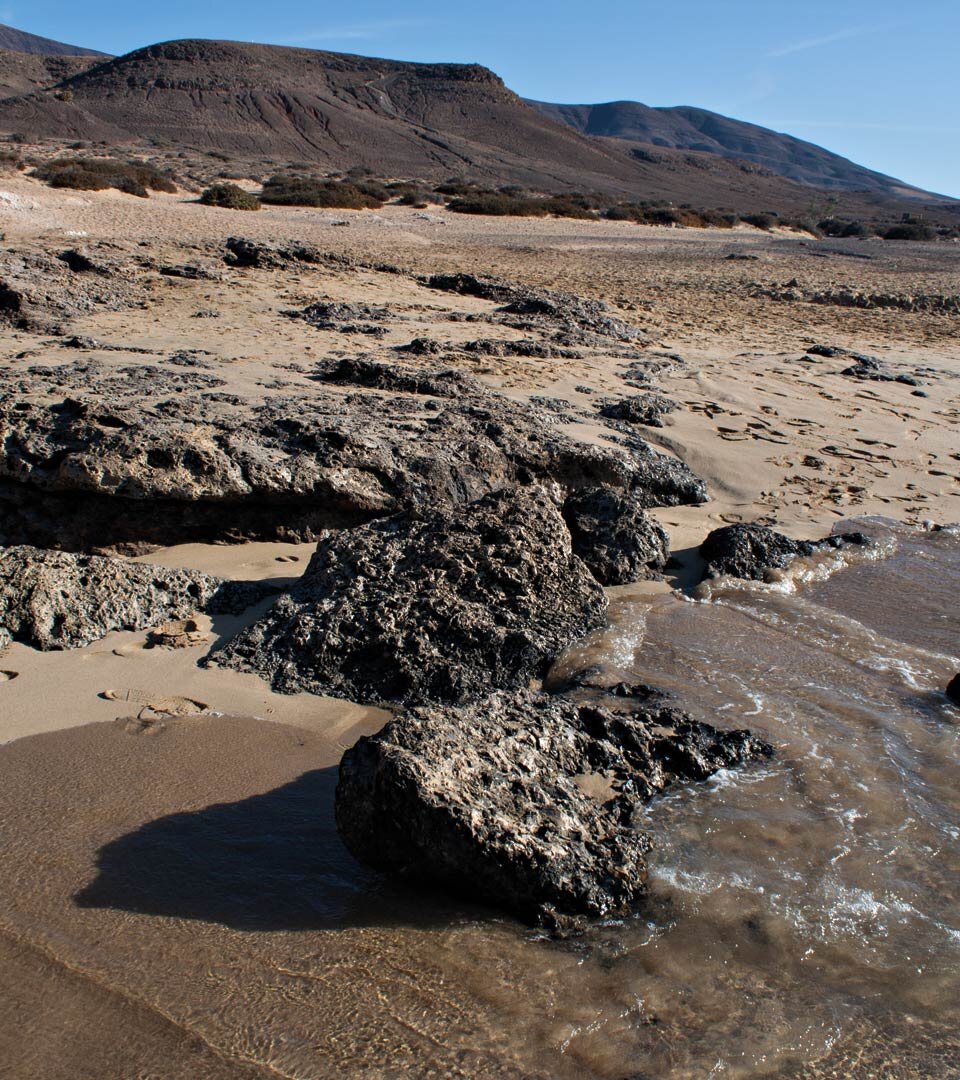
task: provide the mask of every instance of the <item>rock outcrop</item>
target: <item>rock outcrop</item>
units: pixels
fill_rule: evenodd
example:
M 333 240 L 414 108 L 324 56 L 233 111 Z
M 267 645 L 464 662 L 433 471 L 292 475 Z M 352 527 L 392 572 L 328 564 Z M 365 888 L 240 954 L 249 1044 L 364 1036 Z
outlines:
M 663 427 L 663 417 L 677 408 L 677 403 L 661 394 L 650 392 L 603 403 L 599 409 L 600 415 L 606 418 L 644 426 Z
M 702 580 L 725 576 L 763 581 L 771 570 L 782 569 L 798 556 L 809 556 L 822 551 L 840 548 L 849 544 L 861 546 L 872 542 L 863 533 L 851 533 L 826 537 L 817 541 L 794 540 L 765 526 L 757 524 L 736 524 L 717 529 L 710 533 L 699 549 L 706 564 Z
M 435 701 L 457 703 L 475 700 L 498 688 L 520 688 L 541 675 L 564 646 L 604 622 L 606 607 L 604 592 L 572 551 L 566 525 L 552 500 L 540 489 L 521 489 L 489 495 L 477 502 L 451 510 L 413 511 L 358 528 L 323 536 L 301 581 L 263 616 L 210 658 L 210 662 L 260 674 L 278 691 L 326 694 L 366 703 Z
M 960 706 L 960 673 L 957 673 L 951 680 L 945 689 L 945 693 L 948 699 L 955 705 Z
M 429 288 L 472 296 L 499 304 L 498 321 L 523 330 L 548 330 L 563 345 L 590 344 L 596 339 L 611 339 L 623 342 L 635 342 L 646 337 L 642 331 L 610 313 L 608 306 L 602 301 L 554 291 L 506 282 L 499 279 L 479 278 L 469 274 L 436 274 L 423 280 Z
M 588 488 L 571 493 L 564 502 L 563 515 L 570 531 L 574 553 L 579 556 L 602 585 L 621 585 L 647 578 L 659 578 L 669 556 L 669 540 L 663 528 L 645 512 L 642 501 L 633 495 L 608 488 Z
M 658 453 L 639 439 L 617 446 L 591 446 L 559 431 L 563 419 L 534 405 L 510 400 L 462 374 L 352 359 L 301 377 L 284 392 L 265 395 L 226 393 L 214 363 L 195 358 L 189 368 L 175 361 L 119 367 L 83 358 L 59 366 L 11 366 L 0 374 L 0 544 L 25 543 L 78 550 L 138 550 L 169 543 L 255 539 L 315 539 L 323 529 L 351 526 L 415 507 L 454 507 L 503 488 L 535 482 L 555 483 L 565 491 L 601 484 L 634 492 L 649 506 L 706 501 L 704 485 L 683 463 Z
M 720 731 L 661 704 L 647 694 L 610 698 L 608 705 L 586 704 L 537 692 L 499 693 L 467 707 L 417 707 L 394 718 L 375 736 L 361 738 L 342 760 L 336 798 L 336 821 L 345 843 L 360 860 L 382 870 L 402 874 L 555 926 L 571 926 L 586 918 L 623 913 L 642 896 L 650 841 L 643 829 L 643 803 L 673 783 L 704 779 L 714 771 L 771 754 L 771 748 L 745 731 Z
M 197 613 L 239 613 L 270 591 L 259 583 L 231 582 L 196 571 L 134 563 L 118 559 L 15 546 L 0 549 L 0 638 L 5 628 L 11 638 L 42 650 L 58 650 L 85 646 L 116 630 L 141 630 Z

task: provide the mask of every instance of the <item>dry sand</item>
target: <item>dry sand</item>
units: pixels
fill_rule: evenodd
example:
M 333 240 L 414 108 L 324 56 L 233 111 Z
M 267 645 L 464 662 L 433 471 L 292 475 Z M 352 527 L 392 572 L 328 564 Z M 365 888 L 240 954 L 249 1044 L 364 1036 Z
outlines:
M 359 870 L 341 848 L 330 816 L 334 768 L 344 747 L 382 724 L 385 714 L 329 699 L 278 696 L 255 677 L 195 666 L 204 649 L 145 649 L 144 634 L 122 633 L 74 652 L 42 654 L 15 644 L 0 661 L 16 677 L 0 686 L 0 817 L 4 869 L 0 910 L 0 1075 L 11 1078 L 420 1076 L 426 1060 L 436 1075 L 579 1075 L 575 1061 L 537 1061 L 538 1048 L 557 1045 L 586 1018 L 551 1012 L 552 987 L 576 978 L 576 957 L 561 953 L 544 962 L 542 1000 L 524 1003 L 530 1026 L 527 1052 L 502 1033 L 516 1011 L 511 964 L 525 962 L 511 925 L 485 922 L 481 945 L 472 912 L 392 891 Z M 371 213 L 268 209 L 252 215 L 204 208 L 186 198 L 56 192 L 20 176 L 0 178 L 0 225 L 10 246 L 51 251 L 104 241 L 171 261 L 197 261 L 218 269 L 226 235 L 305 240 L 328 250 L 394 263 L 414 272 L 466 269 L 604 298 L 686 362 L 660 384 L 682 407 L 644 437 L 688 462 L 709 484 L 709 505 L 656 511 L 688 568 L 705 533 L 723 522 L 760 519 L 797 536 L 819 536 L 841 518 L 874 513 L 912 522 L 960 519 L 960 320 L 956 316 L 843 308 L 751 298 L 751 282 L 857 287 L 869 292 L 960 294 L 960 246 L 821 242 L 793 235 L 642 228 L 612 223 L 476 219 L 397 208 Z M 234 389 L 252 395 L 304 379 L 296 369 L 328 355 L 369 351 L 371 345 L 279 316 L 280 310 L 324 297 L 387 305 L 404 315 L 378 349 L 423 335 L 445 340 L 478 336 L 474 326 L 448 321 L 449 311 L 485 310 L 483 301 L 427 293 L 408 275 L 307 268 L 192 281 L 148 275 L 146 306 L 85 314 L 70 329 L 111 344 L 152 350 L 205 349 Z M 516 397 L 546 393 L 590 410 L 594 392 L 624 395 L 624 361 L 596 354 L 585 361 L 477 359 L 468 369 Z M 156 551 L 140 560 L 198 568 L 236 578 L 290 578 L 306 567 L 310 546 L 251 544 L 235 548 L 192 545 Z M 817 341 L 878 355 L 894 370 L 930 369 L 918 398 L 906 384 L 857 382 L 838 374 L 843 361 L 805 357 L 805 346 Z M 137 710 L 98 696 L 107 689 L 187 696 L 209 706 L 209 713 L 145 726 L 125 722 Z M 4 328 L 0 333 L 0 363 L 57 364 L 69 359 L 54 338 Z M 216 642 L 242 620 L 222 618 L 202 626 Z M 584 419 L 570 428 L 585 439 L 602 438 L 604 430 Z M 95 352 L 108 365 L 136 362 L 137 353 Z M 619 1075 L 597 1050 L 590 1075 Z M 730 252 L 755 255 L 757 261 L 728 260 Z

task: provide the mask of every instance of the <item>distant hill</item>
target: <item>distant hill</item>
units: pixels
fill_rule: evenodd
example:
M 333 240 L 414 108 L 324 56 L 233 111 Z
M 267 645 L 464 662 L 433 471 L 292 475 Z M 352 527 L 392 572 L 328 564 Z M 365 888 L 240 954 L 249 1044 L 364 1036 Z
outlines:
M 863 169 L 863 175 L 878 178 L 870 191 L 814 190 L 818 185 L 787 178 L 765 164 L 711 150 L 641 145 L 620 135 L 598 137 L 523 101 L 491 71 L 478 65 L 412 63 L 295 48 L 216 41 L 184 40 L 153 45 L 116 58 L 99 59 L 44 86 L 8 59 L 14 54 L 0 54 L 0 86 L 6 57 L 8 94 L 0 109 L 0 130 L 35 138 L 94 141 L 119 147 L 189 149 L 281 168 L 289 162 L 311 162 L 333 171 L 365 166 L 377 175 L 440 181 L 456 177 L 490 186 L 519 185 L 541 192 L 584 191 L 622 199 L 667 202 L 743 212 L 770 211 L 796 216 L 844 211 L 859 216 L 913 210 L 900 195 L 928 196 Z
M 631 100 L 591 105 L 568 105 L 529 101 L 532 106 L 551 119 L 565 123 L 584 135 L 621 139 L 652 147 L 687 150 L 715 154 L 728 159 L 749 161 L 791 180 L 826 190 L 868 191 L 899 195 L 926 194 L 897 179 L 875 172 L 811 143 L 749 123 L 693 107 L 651 107 Z
M 0 23 L 0 49 L 27 54 L 57 56 L 79 56 L 104 57 L 108 54 L 63 43 L 50 39 L 28 33 Z

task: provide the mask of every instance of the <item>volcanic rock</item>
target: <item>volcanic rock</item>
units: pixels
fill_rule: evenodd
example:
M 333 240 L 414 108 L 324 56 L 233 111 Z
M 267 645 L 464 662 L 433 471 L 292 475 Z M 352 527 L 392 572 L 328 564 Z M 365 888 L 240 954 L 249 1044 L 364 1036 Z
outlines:
M 363 334 L 373 336 L 383 336 L 387 332 L 385 327 L 377 324 L 386 320 L 389 316 L 387 309 L 364 304 L 357 304 L 330 302 L 316 302 L 301 310 L 288 310 L 281 313 L 285 316 L 300 319 L 319 329 L 330 330 L 347 334 Z
M 355 529 L 323 536 L 302 579 L 261 618 L 211 657 L 211 662 L 261 675 L 279 692 L 327 694 L 365 703 L 438 701 L 460 703 L 478 699 L 496 688 L 519 688 L 544 675 L 549 664 L 567 644 L 603 623 L 607 604 L 603 591 L 571 549 L 569 533 L 557 508 L 544 491 L 533 488 L 490 494 L 479 501 L 451 510 L 413 511 Z
M 465 375 L 352 360 L 321 370 L 318 377 L 340 384 L 328 388 L 309 380 L 288 394 L 263 397 L 223 393 L 220 377 L 172 362 L 117 367 L 80 358 L 59 367 L 7 368 L 0 373 L 0 542 L 90 550 L 145 550 L 154 544 L 252 539 L 315 539 L 323 529 L 355 525 L 413 507 L 454 506 L 519 483 L 553 482 L 566 491 L 583 486 L 613 486 L 635 492 L 646 506 L 706 501 L 704 485 L 683 463 L 660 454 L 639 439 L 624 446 L 591 446 L 559 431 L 561 417 L 493 392 Z M 344 394 L 340 386 L 353 384 L 358 391 Z
M 862 533 L 857 532 L 825 537 L 815 541 L 802 540 L 796 541 L 763 525 L 755 524 L 734 524 L 712 531 L 700 547 L 700 553 L 707 565 L 702 580 L 719 577 L 724 575 L 744 579 L 765 580 L 769 571 L 786 567 L 794 558 L 849 545 L 866 545 L 872 542 Z
M 493 301 L 502 305 L 498 310 L 499 321 L 521 329 L 552 330 L 568 337 L 571 343 L 592 344 L 594 339 L 611 338 L 622 341 L 632 341 L 644 337 L 643 332 L 609 313 L 607 305 L 602 301 L 544 289 L 512 284 L 498 279 L 478 278 L 469 274 L 437 274 L 424 280 L 427 287 Z
M 467 707 L 419 707 L 400 714 L 373 737 L 363 737 L 343 757 L 336 797 L 336 819 L 342 838 L 357 858 L 375 868 L 433 882 L 456 893 L 504 908 L 526 919 L 556 926 L 574 926 L 585 918 L 623 913 L 643 895 L 650 839 L 643 829 L 643 803 L 673 783 L 707 778 L 712 772 L 771 754 L 771 748 L 745 731 L 720 731 L 641 695 L 612 699 L 607 707 L 526 690 L 496 694 Z
M 634 495 L 607 488 L 598 487 L 578 490 L 569 495 L 563 505 L 563 515 L 570 530 L 573 550 L 586 564 L 598 581 L 605 586 L 625 584 L 646 578 L 659 578 L 669 556 L 669 543 L 665 531 L 644 511 L 642 501 Z
M 231 582 L 196 571 L 133 563 L 119 559 L 66 553 L 23 546 L 0 548 L 0 623 L 14 639 L 45 651 L 82 647 L 115 630 L 142 630 L 172 619 L 179 619 L 200 611 L 210 613 L 238 613 L 266 595 L 269 590 L 258 583 Z
M 661 394 L 650 392 L 631 396 L 617 400 L 605 402 L 600 409 L 600 415 L 606 418 L 652 427 L 663 427 L 662 417 L 677 409 L 677 403 Z

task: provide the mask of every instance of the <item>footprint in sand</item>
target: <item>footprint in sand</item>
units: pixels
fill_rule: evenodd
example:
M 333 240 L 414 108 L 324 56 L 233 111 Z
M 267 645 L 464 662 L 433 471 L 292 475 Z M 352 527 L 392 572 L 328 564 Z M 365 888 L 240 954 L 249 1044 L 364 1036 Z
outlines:
M 180 716 L 197 715 L 208 709 L 208 705 L 185 697 L 164 695 L 137 689 L 104 690 L 100 695 L 105 700 L 124 702 L 139 705 L 155 713 L 170 716 Z
M 165 730 L 166 726 L 161 715 L 146 707 L 137 716 L 119 717 L 115 723 L 127 734 L 137 736 L 156 736 L 162 734 Z
M 7 670 L 0 670 L 0 683 L 8 682 L 12 681 L 18 677 L 19 672 Z

